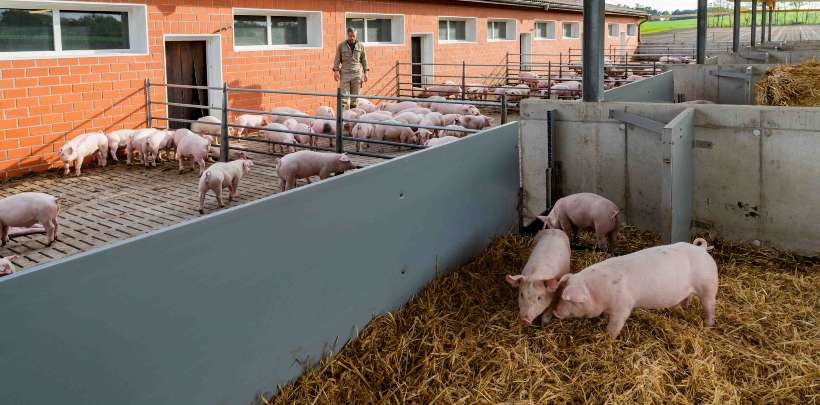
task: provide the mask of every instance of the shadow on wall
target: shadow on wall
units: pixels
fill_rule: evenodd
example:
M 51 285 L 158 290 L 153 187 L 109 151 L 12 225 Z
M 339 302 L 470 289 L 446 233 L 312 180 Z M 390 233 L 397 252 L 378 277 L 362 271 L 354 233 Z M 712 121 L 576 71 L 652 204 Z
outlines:
M 379 78 L 369 77 L 368 83 L 365 84 L 363 93 L 367 95 L 382 96 L 397 96 L 397 85 L 396 81 L 397 73 L 397 66 L 394 66 L 393 68 L 387 71 Z

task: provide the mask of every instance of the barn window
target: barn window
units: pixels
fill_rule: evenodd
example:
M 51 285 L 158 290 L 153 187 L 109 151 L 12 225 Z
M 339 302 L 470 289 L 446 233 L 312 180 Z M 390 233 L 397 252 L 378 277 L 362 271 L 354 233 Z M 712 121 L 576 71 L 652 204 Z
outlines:
M 236 50 L 256 50 L 322 47 L 322 42 L 321 12 L 282 10 L 248 9 L 234 9 L 234 45 Z
M 620 24 L 611 23 L 609 24 L 608 25 L 608 36 L 613 37 L 618 37 L 620 33 Z
M 563 32 L 563 37 L 568 38 L 575 39 L 580 38 L 580 22 L 565 22 L 562 24 Z
M 356 30 L 358 40 L 370 44 L 381 45 L 402 44 L 404 41 L 404 17 L 400 15 L 355 14 L 346 14 L 346 27 L 350 27 Z
M 144 5 L 90 3 L 82 2 L 61 2 L 0 0 L 0 59 L 15 59 L 112 54 L 128 53 L 133 54 L 143 54 L 147 52 L 147 40 L 146 9 Z
M 535 22 L 535 38 L 537 39 L 548 40 L 555 39 L 555 21 L 545 21 L 543 22 Z
M 628 24 L 627 27 L 627 35 L 630 36 L 637 36 L 637 25 L 635 24 Z
M 504 40 L 514 40 L 516 33 L 515 20 L 498 20 L 492 19 L 487 21 L 487 39 L 491 41 Z
M 467 17 L 439 17 L 439 27 L 438 36 L 439 42 L 475 42 L 476 19 Z

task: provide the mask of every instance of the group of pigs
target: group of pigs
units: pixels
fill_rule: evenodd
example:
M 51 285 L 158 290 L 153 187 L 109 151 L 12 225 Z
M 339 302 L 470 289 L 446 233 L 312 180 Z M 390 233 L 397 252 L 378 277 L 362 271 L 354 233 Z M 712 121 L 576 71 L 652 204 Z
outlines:
M 599 248 L 609 248 L 614 252 L 619 224 L 617 206 L 606 198 L 590 193 L 579 193 L 559 199 L 546 217 L 539 217 L 545 227 L 536 235 L 534 248 L 520 275 L 506 275 L 506 281 L 518 290 L 519 315 L 522 322 L 530 326 L 540 315 L 542 325 L 546 325 L 554 315 L 557 319 L 608 317 L 607 332 L 614 338 L 619 335 L 634 308 L 659 309 L 680 305 L 684 310 L 688 307 L 691 296 L 697 296 L 703 308 L 704 325 L 714 326 L 716 297 L 718 286 L 717 265 L 709 253 L 706 241 L 698 238 L 692 244 L 684 242 L 652 247 L 622 256 L 614 257 L 592 265 L 577 273 L 570 273 L 570 237 L 574 239 L 577 231 L 588 230 L 595 232 Z

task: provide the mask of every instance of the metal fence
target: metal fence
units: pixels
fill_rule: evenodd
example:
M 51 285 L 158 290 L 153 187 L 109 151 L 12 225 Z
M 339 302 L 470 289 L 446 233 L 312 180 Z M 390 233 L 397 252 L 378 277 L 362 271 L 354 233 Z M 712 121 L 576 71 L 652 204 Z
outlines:
M 396 157 L 382 153 L 374 153 L 346 148 L 345 141 L 357 144 L 381 145 L 412 150 L 426 149 L 426 145 L 397 142 L 389 140 L 356 138 L 345 133 L 345 123 L 379 125 L 389 127 L 406 127 L 416 131 L 423 128 L 432 131 L 448 131 L 461 133 L 465 136 L 480 131 L 474 129 L 458 128 L 413 124 L 393 121 L 389 122 L 361 119 L 348 119 L 343 117 L 347 96 L 339 89 L 333 93 L 276 90 L 230 87 L 225 83 L 220 87 L 199 86 L 152 82 L 146 78 L 145 83 L 146 107 L 146 127 L 152 128 L 155 121 L 209 124 L 200 121 L 153 114 L 152 105 L 158 105 L 220 111 L 219 124 L 211 124 L 220 126 L 218 142 L 212 145 L 219 148 L 219 159 L 224 162 L 229 160 L 230 151 L 234 151 L 274 156 L 279 156 L 283 154 L 238 146 L 231 141 L 239 141 L 321 151 L 341 153 L 383 159 L 391 159 Z M 222 97 L 222 106 L 230 106 L 230 94 L 248 93 L 331 98 L 335 99 L 335 116 L 331 117 L 287 112 L 189 104 L 158 100 L 152 96 L 152 89 L 156 87 L 219 91 Z M 287 129 L 241 125 L 231 120 L 229 113 L 252 114 L 299 119 L 332 121 L 334 130 L 332 134 Z M 239 137 L 231 134 L 231 128 L 240 128 L 259 131 L 272 131 L 291 134 L 295 136 L 308 136 L 312 141 L 315 137 L 317 142 L 299 143 L 282 142 L 260 137 Z M 504 125 L 507 121 L 508 100 L 505 96 L 498 102 L 455 100 L 434 100 L 439 104 L 463 104 L 500 110 L 500 122 Z M 386 102 L 395 101 L 432 102 L 428 99 L 396 96 L 355 95 L 354 98 Z M 318 139 L 328 139 L 328 147 L 319 146 Z

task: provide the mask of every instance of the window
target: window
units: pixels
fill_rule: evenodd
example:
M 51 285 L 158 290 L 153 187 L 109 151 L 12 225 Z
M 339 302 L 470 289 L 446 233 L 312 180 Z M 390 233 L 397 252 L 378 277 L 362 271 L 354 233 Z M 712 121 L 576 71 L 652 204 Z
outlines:
M 535 39 L 555 39 L 555 21 L 548 21 L 544 22 L 535 22 Z
M 146 7 L 142 5 L 85 3 L 79 2 L 60 2 L 0 0 L 0 59 L 10 59 L 91 55 L 114 53 L 147 53 L 147 42 Z
M 476 19 L 467 17 L 440 17 L 439 22 L 439 27 L 438 36 L 439 42 L 475 42 L 475 33 Z
M 281 10 L 246 9 L 234 9 L 234 47 L 238 50 L 256 50 L 322 47 L 322 41 L 321 12 Z
M 356 31 L 358 39 L 364 43 L 375 44 L 402 44 L 404 40 L 403 16 L 396 15 L 356 14 L 346 14 L 346 27 L 351 27 Z
M 633 24 L 627 24 L 627 35 L 630 36 L 637 36 L 637 25 Z
M 620 25 L 618 24 L 614 24 L 610 23 L 612 24 L 608 24 L 608 35 L 611 37 L 618 37 L 620 32 Z
M 571 38 L 573 39 L 580 38 L 580 22 L 565 22 L 562 24 L 563 32 L 563 38 Z
M 516 33 L 515 20 L 488 20 L 487 25 L 487 39 L 492 41 L 495 40 L 514 40 Z

